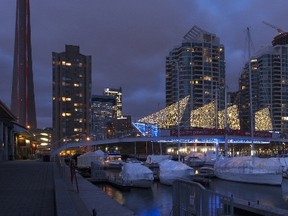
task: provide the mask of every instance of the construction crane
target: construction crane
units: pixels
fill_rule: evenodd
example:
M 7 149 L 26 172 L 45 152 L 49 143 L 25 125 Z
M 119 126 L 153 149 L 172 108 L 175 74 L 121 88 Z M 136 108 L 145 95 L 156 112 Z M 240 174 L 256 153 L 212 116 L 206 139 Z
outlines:
M 281 34 L 285 32 L 285 31 L 280 28 L 273 25 L 264 21 L 263 22 L 263 23 L 277 30 L 278 33 Z

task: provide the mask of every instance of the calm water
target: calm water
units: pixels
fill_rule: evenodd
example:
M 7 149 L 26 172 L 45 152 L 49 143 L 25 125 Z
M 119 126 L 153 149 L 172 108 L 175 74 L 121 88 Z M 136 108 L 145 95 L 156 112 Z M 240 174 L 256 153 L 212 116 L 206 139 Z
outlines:
M 137 188 L 133 188 L 129 191 L 121 191 L 109 185 L 99 185 L 109 196 L 113 197 L 116 201 L 132 210 L 137 216 L 158 216 L 162 215 L 169 216 L 172 210 L 172 187 L 160 184 L 155 182 L 151 188 L 152 189 Z
M 222 194 L 229 196 L 234 195 L 232 196 L 237 197 L 253 202 L 257 202 L 259 199 L 259 203 L 264 205 L 276 207 L 284 209 L 288 209 L 288 179 L 284 179 L 281 186 L 267 186 L 252 184 L 246 184 L 228 181 L 220 180 L 221 179 L 216 179 L 211 182 L 210 189 Z
M 159 182 L 155 182 L 151 189 L 133 188 L 129 191 L 121 191 L 107 184 L 97 185 L 110 196 L 112 197 L 121 204 L 126 206 L 134 212 L 138 216 L 169 216 L 172 210 L 172 187 L 160 184 Z M 265 186 L 250 184 L 246 184 L 214 179 L 210 185 L 210 189 L 222 194 L 229 196 L 233 195 L 235 197 L 241 198 L 250 201 L 255 202 L 259 199 L 260 204 L 286 209 L 288 209 L 288 179 L 284 179 L 281 187 L 275 186 Z

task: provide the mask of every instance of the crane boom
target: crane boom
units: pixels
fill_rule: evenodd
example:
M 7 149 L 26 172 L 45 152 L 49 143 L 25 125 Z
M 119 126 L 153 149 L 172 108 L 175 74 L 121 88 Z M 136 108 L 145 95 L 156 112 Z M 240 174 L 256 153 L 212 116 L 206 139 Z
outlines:
M 281 34 L 285 32 L 285 31 L 280 28 L 273 25 L 264 21 L 263 22 L 263 23 L 277 30 L 278 33 Z

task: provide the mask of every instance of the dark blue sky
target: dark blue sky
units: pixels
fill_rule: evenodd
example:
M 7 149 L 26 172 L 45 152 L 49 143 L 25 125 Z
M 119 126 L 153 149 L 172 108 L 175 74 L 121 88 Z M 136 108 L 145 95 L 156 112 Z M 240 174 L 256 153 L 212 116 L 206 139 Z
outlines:
M 225 47 L 227 80 L 230 90 L 238 90 L 238 78 L 247 56 L 245 29 L 249 26 L 251 30 L 252 39 L 256 51 L 271 44 L 272 38 L 277 34 L 276 30 L 262 23 L 264 21 L 288 31 L 287 16 L 288 0 L 159 0 L 30 0 L 32 49 L 36 104 L 38 127 L 49 127 L 53 124 L 51 119 L 52 111 L 51 97 L 52 93 L 52 52 L 63 52 L 66 44 L 79 45 L 81 54 L 92 56 L 92 94 L 102 94 L 104 87 L 123 88 L 123 111 L 125 115 L 132 115 L 133 121 L 157 111 L 165 106 L 165 58 L 172 48 L 180 44 L 184 35 L 195 25 L 220 37 L 221 42 Z M 0 15 L 0 98 L 9 108 L 12 82 L 16 0 L 1 0 Z

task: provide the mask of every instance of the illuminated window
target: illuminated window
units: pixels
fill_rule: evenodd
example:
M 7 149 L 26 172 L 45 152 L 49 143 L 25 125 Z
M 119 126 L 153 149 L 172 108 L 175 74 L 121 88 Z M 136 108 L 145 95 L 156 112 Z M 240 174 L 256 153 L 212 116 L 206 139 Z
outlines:
M 209 81 L 211 81 L 211 77 L 209 76 L 204 76 L 204 78 L 202 79 Z
M 74 132 L 82 132 L 82 128 L 74 128 Z
M 48 138 L 40 138 L 40 140 L 47 141 L 49 141 Z

